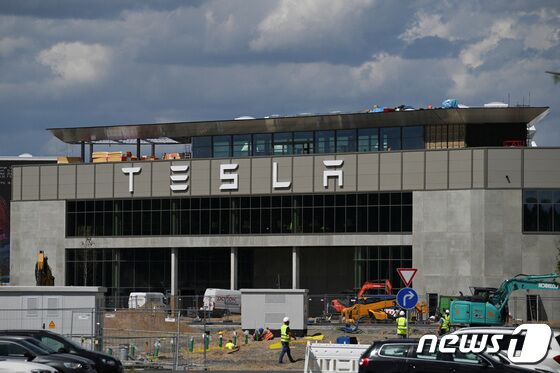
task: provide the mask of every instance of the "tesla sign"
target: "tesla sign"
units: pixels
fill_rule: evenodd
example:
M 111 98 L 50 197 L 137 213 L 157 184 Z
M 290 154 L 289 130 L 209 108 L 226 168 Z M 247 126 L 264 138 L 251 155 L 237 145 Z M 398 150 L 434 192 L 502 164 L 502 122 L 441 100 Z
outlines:
M 238 172 L 239 168 L 239 164 L 233 163 L 220 164 L 219 176 L 221 183 L 219 191 L 234 191 L 239 189 L 239 177 Z M 188 190 L 189 184 L 189 165 L 170 165 L 170 189 L 174 192 L 184 191 Z M 328 188 L 328 183 L 329 179 L 334 179 L 337 187 L 343 187 L 344 179 L 344 174 L 342 168 L 344 160 L 324 160 L 323 164 L 325 168 L 323 171 L 323 184 L 324 188 Z M 292 184 L 292 180 L 280 179 L 278 175 L 279 169 L 278 162 L 273 162 L 272 167 L 272 189 L 289 189 Z M 128 176 L 129 192 L 134 194 L 134 176 L 140 174 L 143 169 L 139 166 L 134 167 L 123 167 L 122 172 Z

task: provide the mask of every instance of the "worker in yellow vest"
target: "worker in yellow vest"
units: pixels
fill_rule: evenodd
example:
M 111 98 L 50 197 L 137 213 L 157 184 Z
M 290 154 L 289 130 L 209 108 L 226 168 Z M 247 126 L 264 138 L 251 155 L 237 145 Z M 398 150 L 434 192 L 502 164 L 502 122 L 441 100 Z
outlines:
M 405 313 L 402 309 L 399 313 L 399 317 L 396 319 L 397 329 L 397 337 L 404 338 L 406 338 L 408 329 L 407 318 L 405 317 Z
M 450 332 L 450 311 L 446 309 L 445 314 L 445 315 L 440 318 L 439 325 L 438 329 L 439 335 L 444 335 Z
M 282 348 L 281 352 L 279 356 L 279 364 L 282 364 L 284 355 L 287 354 L 288 358 L 293 364 L 297 361 L 292 358 L 290 349 L 289 345 L 291 338 L 296 339 L 296 338 L 291 331 L 289 327 L 290 321 L 288 317 L 284 317 L 283 321 L 283 325 L 282 325 L 280 330 L 281 334 L 281 342 Z

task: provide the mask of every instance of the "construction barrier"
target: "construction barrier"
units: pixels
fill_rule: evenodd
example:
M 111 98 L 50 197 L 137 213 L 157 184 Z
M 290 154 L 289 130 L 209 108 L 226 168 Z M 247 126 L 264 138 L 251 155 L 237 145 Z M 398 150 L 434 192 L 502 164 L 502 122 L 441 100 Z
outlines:
M 358 344 L 336 344 L 314 343 L 308 342 L 306 349 L 304 372 L 309 373 L 352 372 L 358 372 L 358 365 L 360 357 L 370 345 Z

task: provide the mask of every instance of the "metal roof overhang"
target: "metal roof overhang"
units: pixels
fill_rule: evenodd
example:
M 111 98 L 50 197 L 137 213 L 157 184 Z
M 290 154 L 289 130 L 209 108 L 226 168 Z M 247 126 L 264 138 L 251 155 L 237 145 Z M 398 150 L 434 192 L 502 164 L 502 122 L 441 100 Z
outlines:
M 224 135 L 297 131 L 329 130 L 336 129 L 444 124 L 505 124 L 522 123 L 526 124 L 549 111 L 548 107 L 511 107 L 509 108 L 475 108 L 453 109 L 431 109 L 408 111 L 372 113 L 335 114 L 232 120 L 122 125 L 64 128 L 49 128 L 52 134 L 65 143 L 78 144 L 82 142 L 89 143 L 100 143 L 113 141 L 119 143 L 140 139 L 148 143 L 166 144 L 175 143 L 188 143 L 193 136 Z

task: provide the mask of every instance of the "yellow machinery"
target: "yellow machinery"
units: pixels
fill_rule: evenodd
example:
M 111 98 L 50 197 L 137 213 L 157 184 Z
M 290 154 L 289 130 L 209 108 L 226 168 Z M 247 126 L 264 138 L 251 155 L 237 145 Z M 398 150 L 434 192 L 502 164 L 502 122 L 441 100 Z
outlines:
M 54 282 L 55 278 L 52 274 L 50 266 L 48 264 L 48 259 L 43 251 L 39 251 L 35 268 L 35 272 L 36 284 L 38 286 L 54 286 Z
M 341 314 L 343 321 L 348 320 L 358 320 L 367 317 L 377 321 L 383 321 L 391 319 L 395 316 L 395 312 L 399 309 L 395 299 L 386 299 L 384 300 L 379 300 L 369 303 L 358 303 L 346 308 L 341 311 Z M 416 314 L 411 317 L 414 318 L 416 315 L 416 319 L 423 319 L 428 312 L 428 305 L 424 302 L 419 302 L 413 311 Z

